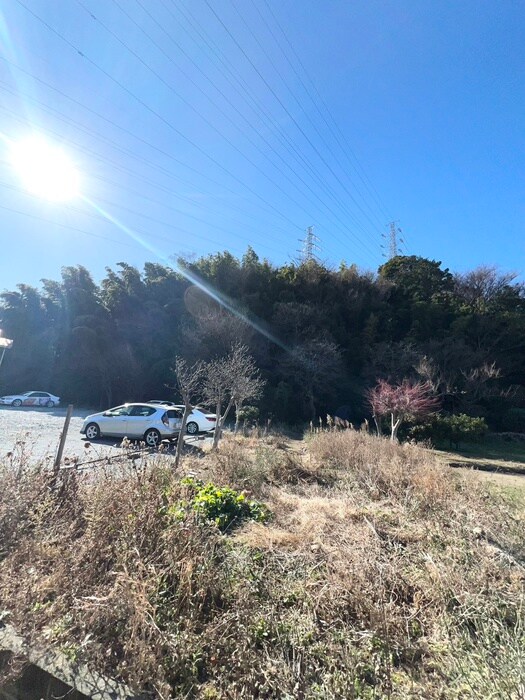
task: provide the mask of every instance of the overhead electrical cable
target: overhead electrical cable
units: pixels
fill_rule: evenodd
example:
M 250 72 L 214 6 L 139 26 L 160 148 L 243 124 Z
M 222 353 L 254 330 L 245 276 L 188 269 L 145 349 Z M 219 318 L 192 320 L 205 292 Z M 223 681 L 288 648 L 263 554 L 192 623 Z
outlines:
M 265 85 L 281 106 L 289 118 L 294 124 L 316 154 L 344 190 L 364 215 L 370 222 L 375 229 L 376 225 L 369 216 L 363 209 L 352 193 L 340 179 L 330 164 L 309 137 L 298 122 L 255 64 L 212 6 L 208 0 L 204 0 L 205 3 L 220 24 L 241 52 Z
M 343 132 L 341 130 L 323 98 L 305 67 L 302 61 L 274 12 L 268 0 L 263 0 L 276 25 L 290 48 L 298 64 L 315 92 L 317 100 L 313 95 L 293 63 L 282 48 L 280 48 L 292 69 L 304 88 L 314 106 L 338 143 L 349 163 L 374 199 L 384 215 L 388 220 L 392 219 L 373 184 L 370 180 Z M 328 120 L 319 107 L 320 102 L 329 116 Z M 268 24 L 266 23 L 278 46 L 280 44 Z M 261 16 L 262 16 L 256 2 L 252 1 Z
M 187 106 L 199 116 L 212 130 L 225 139 L 227 143 L 276 188 L 280 187 L 257 163 L 248 156 L 228 137 L 197 109 L 169 83 L 147 62 L 116 33 L 90 11 L 81 0 L 77 0 L 78 4 L 103 28 L 160 81 L 166 87 L 171 91 Z M 146 31 L 127 14 L 116 0 L 112 0 L 130 20 L 136 24 L 145 36 L 153 42 Z M 268 157 L 266 153 L 249 137 L 245 135 L 253 147 L 257 149 L 262 156 L 269 160 L 270 164 L 276 167 Z M 315 197 L 326 207 L 318 195 L 300 175 L 296 174 L 311 193 Z M 283 171 L 279 169 L 279 174 L 284 177 L 304 196 L 297 184 Z M 332 212 L 332 216 L 340 222 L 343 233 L 347 232 L 346 224 L 337 214 Z M 304 205 L 294 198 L 288 195 L 289 200 L 299 208 L 304 210 Z M 212 102 L 231 123 L 238 128 L 220 107 L 208 96 Z M 319 225 L 319 221 L 309 212 L 309 219 Z M 167 55 L 163 49 L 159 49 L 163 54 Z M 360 242 L 367 249 L 366 243 Z M 328 212 L 332 211 L 327 206 Z M 287 165 L 283 158 L 283 164 Z
M 349 179 L 352 185 L 356 190 L 371 214 L 377 219 L 380 229 L 384 223 L 378 215 L 375 209 L 373 209 L 355 183 L 346 171 L 337 154 L 311 117 L 308 111 L 277 65 L 264 44 L 252 29 L 239 9 L 238 5 L 234 0 L 230 0 L 231 4 L 242 22 L 259 47 L 271 66 L 298 106 L 312 127 L 323 144 L 334 160 Z M 275 41 L 275 36 L 265 19 L 259 8 L 258 3 L 251 0 L 259 16 L 271 34 Z
M 66 99 L 126 134 L 131 136 L 145 145 L 202 177 L 217 185 L 236 196 L 251 202 L 234 190 L 174 157 L 169 152 L 165 151 L 119 124 L 109 119 L 55 87 L 33 74 L 26 71 L 15 64 L 0 56 L 0 60 L 3 60 L 27 74 L 33 79 L 47 87 Z M 129 156 L 140 161 L 174 179 L 193 188 L 202 187 L 187 181 L 161 165 L 137 155 L 132 151 L 117 144 L 112 140 L 89 127 L 81 125 L 33 97 L 22 93 L 18 90 L 13 90 L 5 87 L 0 89 L 5 89 L 15 95 L 19 95 L 36 103 L 55 114 L 56 112 L 58 118 L 78 126 L 82 130 L 93 135 Z M 229 206 L 252 218 L 256 217 L 228 202 Z M 201 189 L 201 193 L 216 197 L 212 192 Z M 286 233 L 290 230 L 279 227 L 281 231 Z
M 334 192 L 332 188 L 328 190 L 328 186 L 317 170 L 313 167 L 297 149 L 293 141 L 291 141 L 284 130 L 277 124 L 273 118 L 261 104 L 250 90 L 245 81 L 240 78 L 236 73 L 231 71 L 226 62 L 222 59 L 220 50 L 209 36 L 206 36 L 205 32 L 192 17 L 188 7 L 183 10 L 181 6 L 173 5 L 217 58 L 228 73 L 232 76 L 232 80 L 239 84 L 247 96 L 265 116 L 268 121 L 267 125 L 271 124 L 280 137 L 285 141 L 285 146 L 289 153 L 291 148 L 295 153 L 295 157 L 299 159 L 324 190 L 327 190 L 334 196 Z M 364 232 L 365 236 L 371 235 L 356 218 L 354 213 L 351 216 L 358 227 Z M 173 16 L 172 10 L 161 0 L 161 2 L 168 12 Z M 336 196 L 340 206 L 345 207 L 344 203 Z M 226 76 L 224 77 L 232 84 L 231 80 Z M 242 47 L 237 44 L 238 48 L 242 51 Z M 372 255 L 376 256 L 377 251 L 374 251 Z M 135 1 L 140 4 L 140 0 Z
M 122 209 L 134 215 L 139 216 L 168 228 L 172 228 L 178 232 L 208 242 L 221 249 L 220 243 L 217 240 L 192 232 L 177 225 L 160 220 L 143 213 L 136 211 L 113 201 L 101 199 L 101 203 Z M 68 204 L 62 204 L 61 210 L 74 212 L 95 220 L 101 221 L 107 224 L 111 224 L 105 216 Z M 172 244 L 181 243 L 171 238 L 163 235 L 156 232 L 153 234 L 149 231 L 132 226 L 134 231 L 157 240 L 162 240 Z M 34 197 L 22 188 L 0 180 L 0 187 L 11 190 L 28 197 Z M 244 248 L 229 246 L 232 250 L 236 250 L 240 254 L 244 254 L 245 250 Z M 261 243 L 261 247 L 264 247 L 275 252 L 275 249 Z M 58 225 L 60 222 L 52 222 Z M 187 244 L 186 238 L 183 242 Z
M 299 151 L 295 143 L 258 98 L 239 72 L 229 65 L 227 60 L 223 58 L 221 49 L 217 46 L 213 40 L 193 18 L 188 8 L 184 8 L 180 5 L 174 3 L 173 7 L 195 32 L 199 40 L 195 39 L 191 34 L 191 31 L 187 33 L 196 45 L 202 48 L 202 44 L 206 45 L 222 67 L 222 76 L 240 97 L 260 121 L 261 126 L 278 138 L 288 153 L 309 172 L 321 187 L 325 187 L 317 169 L 307 160 L 307 156 Z M 168 13 L 175 18 L 172 8 L 166 4 L 164 0 L 159 0 Z M 139 0 L 135 1 L 142 6 Z
M 6 211 L 13 213 L 49 224 L 50 224 L 79 233 L 114 243 L 118 245 L 125 245 L 131 247 L 140 247 L 132 244 L 114 239 L 82 229 L 46 218 L 39 215 L 32 214 L 26 211 L 22 211 L 8 206 L 0 205 L 0 209 Z
M 251 187 L 243 180 L 225 167 L 215 158 L 176 127 L 171 121 L 166 118 L 141 98 L 82 51 L 79 48 L 25 4 L 22 0 L 14 0 L 63 42 L 67 45 L 85 60 L 130 96 L 138 103 L 158 119 L 181 138 L 209 160 L 217 167 L 238 183 L 258 199 L 262 201 L 291 225 L 302 230 L 295 222 L 269 202 Z
M 112 167 L 134 178 L 147 184 L 151 187 L 183 201 L 195 204 L 192 198 L 183 196 L 164 186 L 104 156 L 68 138 L 64 138 L 59 132 L 45 127 L 39 127 L 42 132 L 51 134 L 56 137 L 60 137 L 63 143 L 72 145 L 77 151 L 86 153 L 105 163 L 110 163 Z M 91 173 L 90 178 L 110 184 L 131 194 L 135 197 L 140 197 L 152 203 L 201 222 L 210 227 L 218 229 L 232 236 L 246 240 L 246 237 L 236 233 L 217 224 L 209 222 L 188 212 L 174 208 L 162 200 L 154 199 L 119 182 L 103 176 Z M 273 238 L 270 231 L 262 232 L 243 222 L 237 220 L 228 215 L 231 221 L 248 230 L 252 230 L 259 235 L 263 235 L 265 240 Z M 0 110 L 10 113 L 14 119 L 25 123 L 30 121 L 17 115 L 7 108 L 0 106 Z M 214 210 L 207 207 L 207 211 L 213 214 Z M 261 243 L 257 239 L 257 245 L 266 245 Z
M 231 104 L 232 109 L 238 114 L 243 121 L 265 144 L 308 190 L 341 224 L 344 228 L 343 233 L 347 235 L 347 225 L 321 198 L 291 164 L 274 147 L 261 131 L 255 128 L 253 124 L 235 105 Z M 123 13 L 176 68 L 183 75 L 206 97 L 235 128 L 239 129 L 238 126 L 210 96 L 208 92 L 201 88 L 159 44 L 144 28 L 142 24 L 136 21 L 131 14 L 124 9 L 118 0 L 112 1 Z M 208 75 L 185 49 L 173 37 L 140 0 L 135 0 L 143 11 L 158 28 L 208 82 L 212 88 L 217 91 L 227 104 L 231 103 L 227 96 Z M 353 213 L 348 210 L 346 206 L 312 166 L 302 159 L 308 165 L 312 176 L 317 180 L 319 185 L 336 203 L 340 207 L 346 210 L 349 217 L 353 219 L 359 225 L 358 221 Z M 245 132 L 240 131 L 272 166 L 276 167 L 267 154 L 247 136 Z M 300 188 L 291 178 L 281 171 L 288 181 L 300 192 Z M 311 220 L 315 221 L 314 217 L 310 216 Z

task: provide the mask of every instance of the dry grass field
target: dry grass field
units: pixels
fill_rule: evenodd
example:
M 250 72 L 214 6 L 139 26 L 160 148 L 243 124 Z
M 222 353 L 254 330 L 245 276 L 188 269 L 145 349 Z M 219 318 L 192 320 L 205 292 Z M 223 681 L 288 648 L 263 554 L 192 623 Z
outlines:
M 174 473 L 169 461 L 144 459 L 91 472 L 64 471 L 56 478 L 30 461 L 10 456 L 1 465 L 0 518 L 0 607 L 2 617 L 30 640 L 39 640 L 155 698 L 333 700 L 382 698 L 440 700 L 524 700 L 525 692 L 525 504 L 506 490 L 444 465 L 436 454 L 417 446 L 394 444 L 358 431 L 324 432 L 293 442 L 274 435 L 263 438 L 226 436 L 217 453 L 185 456 L 182 473 Z

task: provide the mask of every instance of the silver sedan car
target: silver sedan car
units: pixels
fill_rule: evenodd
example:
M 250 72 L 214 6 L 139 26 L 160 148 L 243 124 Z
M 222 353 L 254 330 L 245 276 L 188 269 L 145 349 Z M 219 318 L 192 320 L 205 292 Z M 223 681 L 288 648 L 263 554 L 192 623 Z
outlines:
M 16 394 L 0 397 L 0 404 L 9 405 L 16 407 L 25 406 L 43 406 L 51 408 L 60 404 L 60 398 L 48 392 L 36 391 L 30 391 L 22 394 Z
M 95 440 L 102 436 L 121 437 L 142 440 L 150 447 L 155 447 L 164 439 L 173 439 L 178 437 L 182 420 L 180 410 L 166 406 L 136 403 L 128 403 L 102 412 L 90 415 L 85 418 L 80 432 L 90 440 Z

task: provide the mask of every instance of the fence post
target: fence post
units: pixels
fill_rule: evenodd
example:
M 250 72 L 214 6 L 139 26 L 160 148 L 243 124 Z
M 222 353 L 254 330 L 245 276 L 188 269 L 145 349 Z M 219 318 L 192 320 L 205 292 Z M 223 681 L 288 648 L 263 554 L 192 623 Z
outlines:
M 59 470 L 64 448 L 67 434 L 73 410 L 74 406 L 70 404 L 67 409 L 66 415 L 62 432 L 60 438 L 59 444 L 53 467 L 55 473 Z

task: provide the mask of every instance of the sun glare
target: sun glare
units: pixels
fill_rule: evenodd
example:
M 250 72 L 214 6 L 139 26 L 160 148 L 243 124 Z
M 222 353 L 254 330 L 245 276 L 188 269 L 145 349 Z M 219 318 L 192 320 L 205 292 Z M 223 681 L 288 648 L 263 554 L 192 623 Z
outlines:
M 32 137 L 25 140 L 13 143 L 11 147 L 11 161 L 25 188 L 33 194 L 46 199 L 57 202 L 71 200 L 79 194 L 80 176 L 69 157 L 61 149 L 37 137 Z

